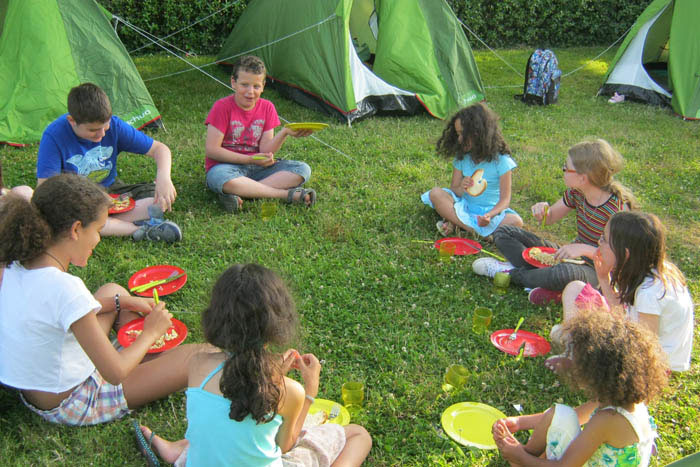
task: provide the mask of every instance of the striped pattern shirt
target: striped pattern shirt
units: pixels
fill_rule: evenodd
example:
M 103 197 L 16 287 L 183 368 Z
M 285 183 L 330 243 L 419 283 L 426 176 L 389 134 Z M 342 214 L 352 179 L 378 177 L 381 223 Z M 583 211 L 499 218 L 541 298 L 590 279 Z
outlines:
M 611 195 L 606 202 L 599 206 L 592 206 L 585 200 L 585 196 L 581 191 L 574 189 L 567 189 L 563 196 L 563 202 L 568 207 L 576 210 L 577 226 L 577 236 L 574 243 L 582 243 L 597 247 L 600 236 L 603 234 L 605 226 L 610 218 L 617 212 L 625 209 L 625 203 L 614 194 Z

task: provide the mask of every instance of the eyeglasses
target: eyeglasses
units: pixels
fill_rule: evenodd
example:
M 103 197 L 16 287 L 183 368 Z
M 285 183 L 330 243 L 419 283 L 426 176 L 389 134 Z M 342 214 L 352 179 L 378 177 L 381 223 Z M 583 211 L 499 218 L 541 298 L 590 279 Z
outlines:
M 566 173 L 577 173 L 577 171 L 572 169 L 568 169 L 566 165 L 565 164 L 562 168 L 563 172 Z

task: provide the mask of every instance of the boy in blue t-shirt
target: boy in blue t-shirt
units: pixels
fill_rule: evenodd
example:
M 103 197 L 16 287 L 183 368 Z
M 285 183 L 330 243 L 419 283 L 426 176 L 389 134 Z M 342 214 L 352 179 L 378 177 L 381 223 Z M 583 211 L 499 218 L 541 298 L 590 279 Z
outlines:
M 127 193 L 136 200 L 135 208 L 130 211 L 110 216 L 100 234 L 104 236 L 122 236 L 131 235 L 134 240 L 143 240 L 174 242 L 182 239 L 181 229 L 174 223 L 163 219 L 163 211 L 170 211 L 177 194 L 171 179 L 171 152 L 166 145 L 133 128 L 112 113 L 110 100 L 100 87 L 91 83 L 84 83 L 71 89 L 68 98 L 68 112 L 47 126 L 40 142 L 37 163 L 37 185 L 52 176 L 65 172 L 76 173 L 87 177 L 106 188 L 109 193 L 118 194 Z M 123 151 L 150 156 L 155 160 L 157 171 L 155 183 L 146 183 L 126 185 L 117 178 L 117 155 Z

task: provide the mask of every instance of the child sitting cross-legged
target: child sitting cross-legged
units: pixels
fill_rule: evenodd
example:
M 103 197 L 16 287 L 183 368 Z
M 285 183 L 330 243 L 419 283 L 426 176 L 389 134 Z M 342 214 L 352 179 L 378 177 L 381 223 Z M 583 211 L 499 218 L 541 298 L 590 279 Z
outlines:
M 193 359 L 190 365 L 187 395 L 187 412 L 188 428 L 184 439 L 172 442 L 156 436 L 145 426 L 135 427 L 141 450 L 151 466 L 158 462 L 150 446 L 165 460 L 178 466 L 216 466 L 243 465 L 251 467 L 261 466 L 358 466 L 364 461 L 371 447 L 371 436 L 359 425 L 342 426 L 332 423 L 303 428 L 310 407 L 318 391 L 321 364 L 314 354 L 299 355 L 293 348 L 279 354 L 272 348 L 287 345 L 295 333 L 298 320 L 293 301 L 284 283 L 273 271 L 256 264 L 237 264 L 224 271 L 214 286 L 209 307 L 203 312 L 202 323 L 205 339 L 220 350 L 213 352 L 202 352 Z M 303 385 L 285 375 L 292 369 L 298 369 L 303 380 Z
M 206 183 L 209 189 L 216 193 L 223 208 L 230 213 L 237 212 L 242 205 L 242 198 L 278 198 L 287 202 L 312 206 L 316 200 L 316 191 L 300 187 L 310 178 L 311 170 L 308 164 L 298 161 L 274 158 L 288 136 L 305 137 L 311 134 L 312 130 L 295 130 L 285 127 L 276 134 L 274 130 L 280 123 L 276 109 L 271 102 L 260 97 L 264 89 L 266 76 L 265 64 L 256 56 L 243 56 L 233 65 L 231 84 L 234 93 L 215 102 L 206 119 L 207 131 L 205 150 Z
M 180 241 L 183 237 L 180 229 L 174 222 L 164 220 L 164 211 L 170 211 L 177 194 L 171 179 L 171 169 L 172 159 L 170 149 L 164 144 L 139 131 L 113 114 L 109 98 L 99 86 L 91 83 L 84 83 L 71 89 L 67 99 L 68 113 L 59 117 L 45 129 L 40 142 L 37 160 L 37 187 L 50 177 L 62 173 L 75 173 L 86 177 L 104 187 L 110 194 L 127 196 L 135 200 L 135 207 L 129 211 L 110 215 L 100 233 L 103 236 L 130 236 L 136 241 L 142 240 L 172 242 Z M 156 170 L 155 184 L 150 182 L 131 184 L 126 184 L 118 177 L 117 166 L 118 156 L 122 151 L 145 155 L 155 160 Z
M 149 402 L 166 396 L 185 387 L 188 360 L 204 345 L 181 345 L 147 362 L 143 361 L 148 350 L 171 326 L 171 316 L 162 302 L 156 306 L 152 299 L 131 296 L 123 287 L 113 283 L 103 285 L 92 295 L 81 279 L 68 272 L 70 264 L 84 268 L 100 240 L 100 232 L 106 223 L 111 200 L 101 188 L 87 178 L 72 174 L 61 174 L 48 179 L 35 190 L 30 201 L 11 193 L 2 197 L 0 204 L 0 363 L 0 382 L 19 391 L 23 404 L 47 421 L 70 425 L 91 425 L 114 420 Z M 108 334 L 140 315 L 146 315 L 142 332 L 131 345 L 118 351 L 110 341 Z
M 620 320 L 607 313 L 584 311 L 565 324 L 565 330 L 570 337 L 571 364 L 566 372 L 571 388 L 583 390 L 590 401 L 574 409 L 558 403 L 543 413 L 500 419 L 493 425 L 492 432 L 501 455 L 514 466 L 583 466 L 648 466 L 656 434 L 655 427 L 645 405 L 662 391 L 667 382 L 667 367 L 656 337 L 646 328 L 628 320 Z M 526 444 L 521 444 L 512 434 L 522 430 L 534 430 Z

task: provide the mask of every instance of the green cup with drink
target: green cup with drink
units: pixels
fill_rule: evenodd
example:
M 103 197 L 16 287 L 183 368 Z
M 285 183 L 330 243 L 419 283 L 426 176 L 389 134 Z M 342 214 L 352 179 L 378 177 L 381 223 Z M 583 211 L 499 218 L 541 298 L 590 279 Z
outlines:
M 444 240 L 439 243 L 439 260 L 443 262 L 449 262 L 452 257 L 455 254 L 457 245 L 454 241 Z
M 497 293 L 502 294 L 506 293 L 510 284 L 510 274 L 503 272 L 497 272 L 494 276 L 494 288 Z
M 364 396 L 364 385 L 362 382 L 354 381 L 344 383 L 341 389 L 341 394 L 344 405 L 351 413 L 359 411 L 362 407 Z
M 473 327 L 472 329 L 474 333 L 479 335 L 483 334 L 487 331 L 490 324 L 493 316 L 492 312 L 489 308 L 483 307 L 478 307 L 474 310 L 473 317 Z
M 442 389 L 447 392 L 451 391 L 454 389 L 461 389 L 466 384 L 469 374 L 468 370 L 465 366 L 458 364 L 453 364 L 448 366 L 445 372 L 444 379 L 444 384 L 442 385 Z

